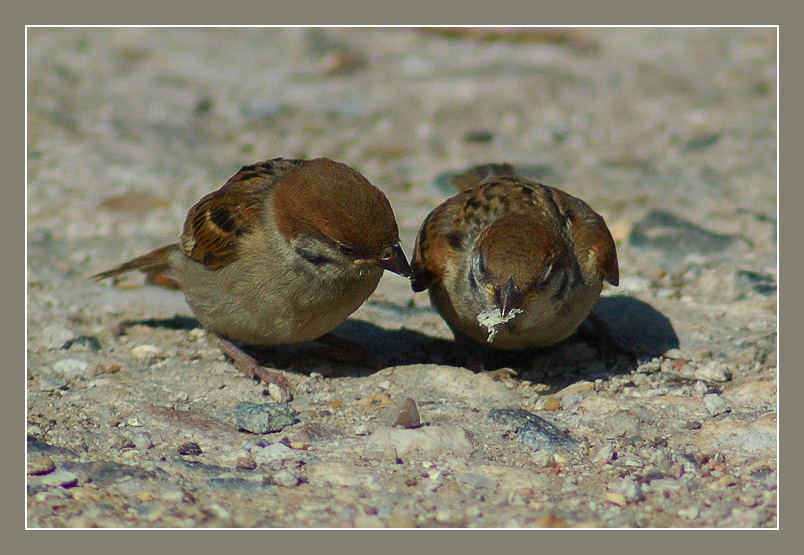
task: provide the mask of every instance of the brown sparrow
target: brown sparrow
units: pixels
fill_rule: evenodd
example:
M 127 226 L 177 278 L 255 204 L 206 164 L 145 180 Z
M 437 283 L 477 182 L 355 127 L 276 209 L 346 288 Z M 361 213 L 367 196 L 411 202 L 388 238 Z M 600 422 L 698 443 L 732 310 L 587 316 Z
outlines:
M 562 191 L 515 175 L 509 164 L 488 164 L 474 168 L 452 181 L 461 191 L 433 210 L 424 221 L 417 237 L 412 264 L 412 287 L 414 291 L 428 290 L 432 304 L 446 321 L 459 341 L 471 340 L 498 349 L 511 350 L 550 346 L 570 336 L 586 318 L 599 297 L 604 280 L 615 286 L 619 280 L 618 264 L 614 241 L 602 217 L 581 200 Z
M 411 269 L 399 243 L 398 227 L 391 206 L 383 193 L 352 168 L 325 158 L 306 161 L 278 158 L 243 167 L 219 189 L 203 197 L 189 212 L 178 244 L 168 245 L 94 276 L 97 281 L 137 269 L 147 274 L 148 283 L 167 286 L 175 283 L 184 293 L 188 303 L 201 325 L 224 340 L 223 346 L 240 370 L 286 389 L 284 378 L 259 366 L 255 360 L 238 349 L 230 340 L 252 345 L 294 344 L 318 339 L 337 327 L 373 293 L 385 269 L 408 278 Z

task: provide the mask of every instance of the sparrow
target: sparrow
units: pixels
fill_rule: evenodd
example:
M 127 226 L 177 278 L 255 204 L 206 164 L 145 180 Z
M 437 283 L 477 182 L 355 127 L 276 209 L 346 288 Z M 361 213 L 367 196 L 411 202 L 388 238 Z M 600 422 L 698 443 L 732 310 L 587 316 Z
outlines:
M 145 273 L 147 283 L 181 289 L 201 326 L 221 338 L 223 349 L 246 375 L 280 386 L 282 400 L 290 399 L 284 377 L 261 366 L 232 342 L 253 345 L 295 344 L 323 338 L 355 311 L 375 290 L 385 269 L 408 278 L 411 269 L 399 242 L 399 232 L 393 211 L 384 193 L 351 167 L 325 158 L 306 160 L 276 158 L 240 168 L 221 188 L 205 196 L 189 210 L 179 241 L 92 276 L 96 280 L 115 277 L 135 269 Z
M 459 343 L 488 345 L 501 351 L 551 346 L 570 336 L 589 315 L 601 292 L 604 281 L 616 286 L 619 280 L 618 262 L 614 241 L 602 217 L 581 200 L 563 191 L 516 175 L 513 166 L 506 164 L 486 164 L 472 169 L 452 180 L 459 192 L 434 209 L 425 219 L 417 235 L 412 262 L 412 289 L 417 292 L 427 290 L 432 304 L 445 320 Z

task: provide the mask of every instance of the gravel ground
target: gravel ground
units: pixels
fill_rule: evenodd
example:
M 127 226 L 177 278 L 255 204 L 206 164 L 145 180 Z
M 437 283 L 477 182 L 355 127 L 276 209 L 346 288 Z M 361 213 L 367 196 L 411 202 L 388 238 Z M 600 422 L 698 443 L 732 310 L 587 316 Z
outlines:
M 452 32 L 406 29 L 33 29 L 28 41 L 27 518 L 28 527 L 777 527 L 777 348 L 776 29 L 601 29 Z M 379 371 L 323 360 L 314 344 L 265 350 L 263 364 L 284 371 L 295 397 L 289 405 L 275 404 L 264 385 L 239 375 L 194 320 L 180 293 L 142 286 L 135 276 L 116 288 L 86 277 L 177 238 L 188 208 L 245 164 L 277 156 L 330 157 L 353 166 L 388 194 L 409 254 L 419 225 L 429 211 L 450 194 L 449 175 L 478 163 L 508 161 L 527 175 L 581 197 L 605 217 L 617 242 L 622 277 L 619 288 L 607 288 L 595 311 L 621 343 L 639 354 L 639 361 L 600 356 L 588 337 L 578 335 L 549 350 L 494 358 L 487 373 L 463 368 L 445 323 L 404 278 L 386 273 L 375 295 L 336 331 L 388 363 Z M 121 321 L 137 322 L 121 335 L 114 332 Z

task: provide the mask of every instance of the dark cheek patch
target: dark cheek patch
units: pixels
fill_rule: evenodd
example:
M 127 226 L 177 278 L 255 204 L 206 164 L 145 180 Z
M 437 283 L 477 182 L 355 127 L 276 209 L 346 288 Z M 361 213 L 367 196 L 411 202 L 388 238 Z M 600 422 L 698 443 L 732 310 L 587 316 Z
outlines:
M 219 228 L 224 232 L 231 233 L 235 230 L 235 222 L 228 208 L 229 207 L 221 206 L 210 211 L 209 214 L 210 220 Z
M 300 246 L 295 249 L 297 253 L 301 257 L 308 262 L 316 266 L 320 266 L 324 264 L 332 263 L 333 260 L 319 253 L 315 253 Z

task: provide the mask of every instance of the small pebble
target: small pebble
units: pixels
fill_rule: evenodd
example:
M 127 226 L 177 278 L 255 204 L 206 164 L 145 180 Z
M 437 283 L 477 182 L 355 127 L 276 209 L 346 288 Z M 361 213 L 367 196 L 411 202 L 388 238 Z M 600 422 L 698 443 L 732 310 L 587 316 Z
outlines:
M 631 478 L 627 478 L 609 485 L 609 493 L 615 494 L 615 499 L 618 501 L 623 500 L 626 504 L 639 502 L 643 499 L 644 495 L 640 484 Z M 613 501 L 610 496 L 609 500 L 616 504 L 621 505 L 621 503 Z
M 416 403 L 413 399 L 408 397 L 403 402 L 400 406 L 392 412 L 388 422 L 388 427 L 396 427 L 408 429 L 420 427 L 421 425 L 420 417 Z
M 697 397 L 703 396 L 705 394 L 709 391 L 708 385 L 703 381 L 698 380 L 693 387 L 693 390 Z
M 574 449 L 578 446 L 578 442 L 569 435 L 547 421 L 525 410 L 516 408 L 496 409 L 490 412 L 489 419 L 515 428 L 517 435 L 522 442 L 538 450 L 542 449 L 552 452 L 559 448 Z
M 306 475 L 310 485 L 316 488 L 327 488 L 339 503 L 352 503 L 359 488 L 364 488 L 370 491 L 379 491 L 385 488 L 379 484 L 378 475 L 353 464 L 330 461 L 325 462 L 317 462 L 306 466 Z M 384 430 L 393 430 L 388 428 L 380 428 Z
M 27 474 L 32 475 L 42 475 L 47 474 L 55 470 L 55 462 L 48 456 L 30 455 L 27 459 Z
M 263 449 L 270 444 L 264 440 L 266 439 L 259 437 L 251 438 L 240 446 L 240 449 L 247 451 L 250 451 L 255 448 Z
M 679 492 L 684 486 L 680 481 L 670 478 L 660 478 L 658 479 L 654 479 L 650 481 L 650 486 L 652 491 L 657 493 L 672 492 Z
M 629 455 L 624 458 L 624 462 L 625 466 L 632 467 L 640 467 L 644 466 L 643 460 L 639 457 L 633 455 Z
M 140 450 L 152 449 L 154 446 L 150 437 L 147 433 L 143 432 L 136 432 L 132 437 L 132 442 L 135 447 Z
M 39 340 L 44 347 L 49 350 L 54 350 L 61 349 L 66 342 L 73 340 L 77 336 L 74 332 L 63 326 L 57 324 L 53 324 L 44 328 L 39 338 Z
M 198 444 L 194 442 L 187 442 L 180 445 L 177 449 L 177 453 L 184 456 L 197 456 L 202 454 L 202 450 Z
M 267 387 L 268 393 L 272 400 L 273 400 L 277 403 L 288 403 L 292 398 L 289 391 L 287 389 L 281 388 L 277 385 L 273 383 L 269 383 Z
M 286 464 L 295 466 L 305 460 L 305 452 L 292 449 L 281 443 L 275 443 L 262 448 L 252 448 L 251 455 L 255 462 L 259 465 L 271 468 L 280 468 Z
M 642 374 L 651 374 L 660 371 L 662 368 L 662 362 L 659 358 L 655 358 L 650 361 L 644 363 L 639 366 L 636 371 Z
M 189 501 L 189 499 L 184 491 L 178 488 L 170 487 L 162 491 L 161 497 L 162 501 L 170 503 L 177 503 Z
M 568 386 L 557 392 L 554 396 L 559 399 L 562 399 L 572 395 L 581 394 L 595 391 L 595 382 L 581 381 Z
M 271 483 L 279 486 L 288 487 L 292 487 L 299 484 L 300 480 L 297 472 L 289 469 L 283 469 L 271 475 Z
M 607 463 L 613 460 L 615 454 L 614 447 L 611 443 L 607 443 L 602 446 L 594 456 L 593 460 L 600 464 Z
M 163 354 L 163 351 L 158 347 L 154 345 L 139 345 L 131 349 L 131 352 L 135 358 L 150 365 L 157 361 Z
M 42 477 L 42 483 L 49 486 L 60 486 L 66 488 L 68 488 L 76 485 L 78 481 L 78 477 L 73 473 L 66 470 L 55 470 L 55 471 Z
M 555 411 L 561 408 L 561 402 L 556 398 L 551 396 L 544 402 L 543 410 L 548 411 Z
M 731 375 L 725 362 L 721 361 L 711 361 L 703 366 L 696 368 L 694 372 L 695 379 L 718 382 L 726 382 L 731 379 Z
M 704 408 L 714 417 L 727 412 L 728 410 L 726 403 L 718 394 L 708 394 L 703 397 Z
M 240 429 L 259 434 L 277 432 L 297 422 L 297 413 L 287 404 L 258 404 L 244 403 L 234 407 L 233 411 L 235 424 Z

